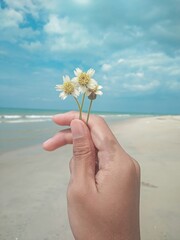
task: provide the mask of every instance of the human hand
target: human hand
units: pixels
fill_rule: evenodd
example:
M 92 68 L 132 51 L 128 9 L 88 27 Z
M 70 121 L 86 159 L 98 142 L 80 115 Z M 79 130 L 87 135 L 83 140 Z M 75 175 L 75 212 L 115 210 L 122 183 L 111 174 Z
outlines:
M 55 123 L 65 126 L 69 125 L 71 129 L 67 129 L 60 132 L 43 144 L 45 149 L 51 151 L 66 144 L 73 143 L 73 155 L 70 164 L 71 177 L 67 192 L 69 220 L 73 234 L 76 240 L 140 240 L 139 215 L 140 177 L 140 169 L 138 163 L 127 154 L 122 148 L 103 119 L 97 116 L 91 115 L 88 126 L 82 121 L 78 119 L 78 113 L 73 112 L 63 114 L 55 115 L 53 119 Z M 85 114 L 82 118 L 86 119 Z

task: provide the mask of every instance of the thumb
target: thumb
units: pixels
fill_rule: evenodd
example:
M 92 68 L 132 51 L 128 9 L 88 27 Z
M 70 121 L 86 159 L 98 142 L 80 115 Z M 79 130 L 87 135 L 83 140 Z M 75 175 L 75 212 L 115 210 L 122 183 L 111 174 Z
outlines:
M 73 178 L 77 180 L 83 181 L 84 182 L 87 180 L 94 180 L 95 172 L 95 149 L 91 136 L 89 129 L 86 124 L 82 121 L 78 119 L 75 119 L 71 121 L 71 127 L 73 142 L 73 155 L 71 169 L 71 173 Z

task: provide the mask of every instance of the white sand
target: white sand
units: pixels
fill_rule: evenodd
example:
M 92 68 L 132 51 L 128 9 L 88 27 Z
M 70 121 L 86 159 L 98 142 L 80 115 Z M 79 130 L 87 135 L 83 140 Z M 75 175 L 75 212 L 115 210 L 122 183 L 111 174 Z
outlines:
M 37 146 L 6 153 L 0 156 L 0 240 L 66 240 L 73 239 L 69 226 L 66 208 L 66 191 L 69 178 L 69 160 L 71 157 L 71 146 L 67 146 L 62 149 L 49 153 L 42 150 L 41 146 Z M 160 117 L 152 117 L 142 118 L 114 124 L 111 127 L 114 133 L 124 148 L 140 163 L 142 172 L 141 203 L 141 224 L 142 240 L 179 240 L 180 232 L 180 128 L 180 116 L 162 116 Z
M 180 116 L 162 116 L 160 117 L 149 117 L 135 120 L 113 127 L 114 133 L 125 148 L 140 164 L 141 168 L 142 183 L 141 192 L 141 226 L 142 240 L 180 240 Z

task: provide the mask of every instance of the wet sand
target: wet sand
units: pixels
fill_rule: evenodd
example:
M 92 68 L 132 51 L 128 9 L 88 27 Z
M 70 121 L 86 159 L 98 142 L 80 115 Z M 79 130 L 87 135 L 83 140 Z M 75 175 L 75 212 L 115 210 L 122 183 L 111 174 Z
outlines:
M 69 226 L 66 207 L 66 191 L 69 179 L 69 160 L 72 154 L 72 150 L 71 146 L 67 146 L 54 152 L 45 152 L 40 145 L 23 148 L 4 153 L 0 155 L 0 240 L 66 240 L 73 239 Z M 180 232 L 180 148 L 180 116 L 161 116 L 159 117 L 147 117 L 129 120 L 121 122 L 116 122 L 110 125 L 112 130 L 119 141 L 129 154 L 133 156 L 139 163 L 141 167 L 141 230 L 142 240 L 179 240 Z M 49 129 L 49 136 L 51 136 L 51 129 Z

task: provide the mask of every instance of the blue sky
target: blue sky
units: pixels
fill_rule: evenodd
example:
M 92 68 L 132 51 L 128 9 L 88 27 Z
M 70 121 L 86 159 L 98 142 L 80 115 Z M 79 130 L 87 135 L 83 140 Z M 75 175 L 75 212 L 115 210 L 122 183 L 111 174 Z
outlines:
M 73 77 L 73 72 L 76 67 L 80 67 L 85 71 L 93 67 L 96 71 L 94 77 L 103 87 L 103 95 L 94 102 L 93 110 L 100 111 L 163 113 L 180 113 L 180 4 L 179 0 L 135 0 L 131 1 L 123 0 L 106 1 L 102 0 L 35 0 L 0 0 L 0 102 L 0 107 L 17 107 L 59 109 L 76 109 L 73 99 L 69 99 L 63 101 L 58 98 L 58 94 L 55 90 L 55 85 L 62 83 L 62 76 L 67 74 Z

